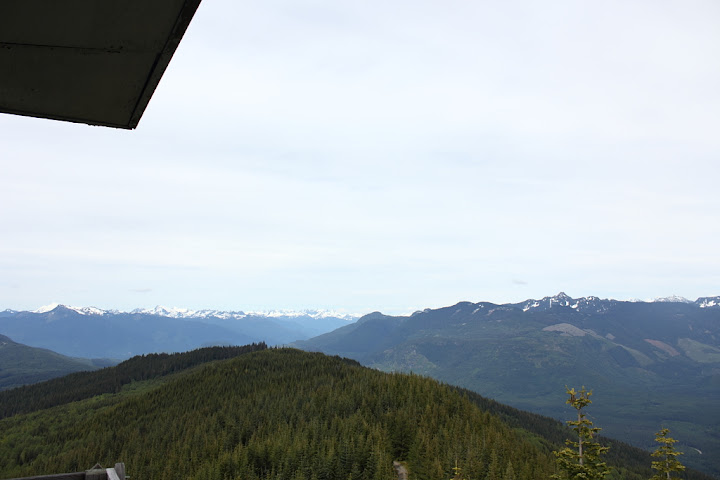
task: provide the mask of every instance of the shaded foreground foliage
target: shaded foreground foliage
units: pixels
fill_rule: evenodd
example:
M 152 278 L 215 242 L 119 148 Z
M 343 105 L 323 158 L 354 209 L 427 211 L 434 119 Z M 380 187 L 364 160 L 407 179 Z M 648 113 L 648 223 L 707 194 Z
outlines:
M 265 349 L 220 362 L 214 362 L 163 381 L 153 380 L 128 385 L 118 394 L 100 396 L 2 420 L 0 426 L 0 478 L 82 470 L 95 463 L 108 464 L 124 461 L 133 479 L 187 478 L 201 480 L 230 479 L 392 479 L 392 460 L 403 460 L 413 479 L 449 479 L 457 462 L 462 468 L 463 478 L 522 480 L 547 478 L 556 471 L 551 451 L 560 444 L 508 423 L 504 418 L 520 418 L 498 405 L 498 414 L 478 407 L 477 402 L 489 401 L 416 375 L 388 374 L 362 367 L 354 361 L 288 349 Z M 620 470 L 615 478 L 646 479 L 650 461 L 644 470 Z

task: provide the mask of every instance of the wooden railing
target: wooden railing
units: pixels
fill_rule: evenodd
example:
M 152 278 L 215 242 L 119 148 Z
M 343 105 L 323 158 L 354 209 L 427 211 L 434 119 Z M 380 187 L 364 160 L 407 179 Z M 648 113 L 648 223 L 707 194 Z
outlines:
M 125 467 L 124 463 L 116 463 L 114 468 L 104 468 L 97 464 L 90 469 L 82 472 L 69 473 L 37 476 L 17 478 L 8 480 L 128 480 L 130 477 L 125 475 Z

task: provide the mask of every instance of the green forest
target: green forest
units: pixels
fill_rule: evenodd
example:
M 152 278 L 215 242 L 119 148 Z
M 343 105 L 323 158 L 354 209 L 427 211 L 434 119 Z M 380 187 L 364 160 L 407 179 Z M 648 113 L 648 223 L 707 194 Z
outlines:
M 398 460 L 408 468 L 410 479 L 450 479 L 459 466 L 462 478 L 470 480 L 536 480 L 558 474 L 554 454 L 573 433 L 557 421 L 513 409 L 463 390 L 417 375 L 385 373 L 360 366 L 356 361 L 290 349 L 268 349 L 262 344 L 234 349 L 204 349 L 183 354 L 138 356 L 115 367 L 71 376 L 0 393 L 4 419 L 0 420 L 0 478 L 82 471 L 98 462 L 105 466 L 124 461 L 128 474 L 135 479 L 184 478 L 202 480 L 247 479 L 371 480 L 396 478 L 391 462 Z M 607 479 L 647 480 L 652 474 L 650 453 L 620 443 L 601 440 L 610 447 L 607 457 L 611 472 Z M 685 470 L 680 478 L 702 480 L 711 477 Z

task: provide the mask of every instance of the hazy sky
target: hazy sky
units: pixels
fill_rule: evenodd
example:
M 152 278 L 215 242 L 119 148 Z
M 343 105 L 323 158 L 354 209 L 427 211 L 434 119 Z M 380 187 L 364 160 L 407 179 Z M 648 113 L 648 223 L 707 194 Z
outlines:
M 0 309 L 33 309 L 52 302 L 123 310 L 156 305 L 241 310 L 284 308 L 334 308 L 359 313 L 399 313 L 469 301 L 513 302 L 564 292 L 574 297 L 647 298 L 676 294 L 692 298 L 720 294 L 720 6 L 717 1 L 374 1 L 264 1 L 204 0 L 135 132 L 0 114 Z

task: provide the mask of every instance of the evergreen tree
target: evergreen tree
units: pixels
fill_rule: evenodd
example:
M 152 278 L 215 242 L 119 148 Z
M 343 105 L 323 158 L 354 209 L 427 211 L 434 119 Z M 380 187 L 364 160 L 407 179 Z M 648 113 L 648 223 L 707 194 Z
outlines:
M 661 460 L 652 462 L 652 468 L 658 470 L 658 473 L 651 477 L 651 480 L 662 480 L 671 479 L 671 473 L 684 470 L 686 468 L 678 461 L 677 456 L 682 455 L 682 452 L 677 452 L 674 447 L 676 440 L 668 436 L 669 432 L 669 428 L 662 428 L 656 435 L 655 441 L 661 444 L 651 455 Z
M 600 480 L 610 473 L 610 470 L 600 457 L 610 448 L 601 445 L 594 439 L 594 435 L 602 429 L 594 426 L 582 409 L 593 402 L 588 398 L 592 395 L 592 391 L 586 391 L 584 385 L 579 392 L 566 388 L 566 393 L 570 396 L 566 402 L 577 410 L 577 420 L 567 422 L 578 435 L 578 441 L 565 440 L 567 447 L 559 451 L 554 452 L 558 468 L 562 471 L 562 474 L 556 474 L 551 477 L 560 480 L 566 479 L 573 480 Z
M 508 461 L 508 462 L 503 479 L 504 480 L 517 480 L 511 461 Z
M 490 456 L 490 460 L 485 478 L 487 480 L 496 480 L 500 478 L 500 464 L 496 450 L 492 448 Z

